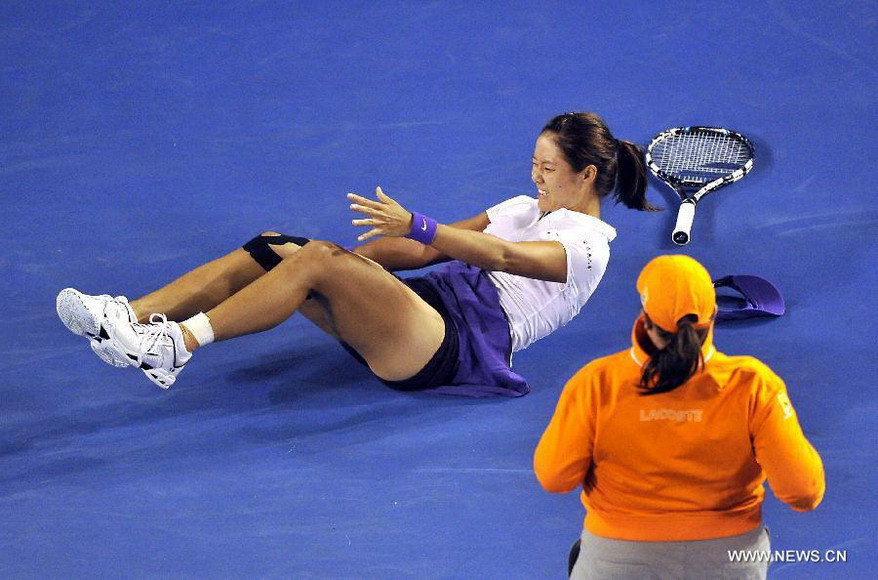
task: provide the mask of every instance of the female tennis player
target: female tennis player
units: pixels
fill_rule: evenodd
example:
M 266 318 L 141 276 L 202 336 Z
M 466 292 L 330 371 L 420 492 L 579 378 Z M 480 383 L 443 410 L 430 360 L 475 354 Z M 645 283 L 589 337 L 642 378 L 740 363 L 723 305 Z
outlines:
M 760 517 L 766 477 L 776 497 L 798 511 L 814 510 L 821 501 L 826 487 L 821 459 L 804 436 L 782 380 L 756 358 L 720 354 L 711 343 L 716 300 L 709 273 L 695 260 L 686 256 L 661 256 L 648 263 L 637 280 L 643 310 L 634 323 L 631 348 L 586 364 L 565 386 L 554 414 L 535 451 L 534 466 L 539 482 L 549 492 L 568 492 L 583 486 L 582 501 L 587 511 L 572 578 L 581 579 L 765 579 L 768 561 L 732 561 L 730 550 L 769 550 L 769 539 Z
M 265 232 L 229 254 L 189 272 L 164 287 L 130 303 L 125 297 L 90 296 L 69 288 L 58 294 L 57 313 L 68 329 L 89 339 L 92 349 L 110 365 L 139 367 L 155 384 L 168 389 L 196 349 L 210 343 L 270 329 L 298 311 L 337 339 L 389 387 L 405 390 L 437 389 L 459 394 L 521 396 L 529 390 L 526 381 L 510 369 L 511 354 L 564 325 L 579 312 L 604 275 L 615 230 L 600 219 L 601 201 L 610 194 L 630 208 L 652 210 L 645 198 L 646 172 L 638 146 L 615 139 L 601 118 L 593 113 L 568 113 L 553 118 L 539 134 L 533 154 L 532 175 L 537 195 L 511 198 L 469 219 L 446 226 L 402 206 L 377 188 L 375 200 L 349 193 L 352 210 L 362 215 L 352 223 L 367 229 L 358 239 L 367 243 L 350 252 L 330 242 Z M 426 276 L 402 280 L 390 272 L 419 268 L 442 261 L 451 262 Z

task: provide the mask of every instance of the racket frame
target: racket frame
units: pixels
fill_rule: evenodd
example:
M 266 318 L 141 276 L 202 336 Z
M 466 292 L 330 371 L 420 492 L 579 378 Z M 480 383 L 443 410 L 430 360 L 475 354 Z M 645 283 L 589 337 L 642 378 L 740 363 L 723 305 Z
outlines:
M 688 243 L 697 203 L 707 194 L 743 178 L 753 167 L 755 155 L 755 149 L 751 141 L 740 133 L 725 128 L 701 126 L 689 126 L 669 129 L 661 132 L 652 139 L 647 147 L 645 158 L 648 167 L 653 174 L 677 193 L 681 200 L 677 221 L 672 237 L 675 244 L 684 245 Z M 712 133 L 725 138 L 730 137 L 743 143 L 749 150 L 750 156 L 743 166 L 706 183 L 700 180 L 688 180 L 679 178 L 662 170 L 654 160 L 653 152 L 657 144 L 671 137 L 695 132 Z

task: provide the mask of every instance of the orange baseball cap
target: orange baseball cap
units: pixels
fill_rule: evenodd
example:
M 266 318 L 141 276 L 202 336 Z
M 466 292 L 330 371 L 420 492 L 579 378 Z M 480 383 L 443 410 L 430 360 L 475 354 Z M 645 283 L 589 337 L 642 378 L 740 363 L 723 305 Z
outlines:
M 641 298 L 643 308 L 653 322 L 666 331 L 675 333 L 678 328 L 678 321 L 683 317 L 690 314 L 697 315 L 696 327 L 707 327 L 712 322 L 716 311 L 716 295 L 710 275 L 704 267 L 694 259 L 685 255 L 664 255 L 653 259 L 642 270 L 637 280 L 636 286 Z

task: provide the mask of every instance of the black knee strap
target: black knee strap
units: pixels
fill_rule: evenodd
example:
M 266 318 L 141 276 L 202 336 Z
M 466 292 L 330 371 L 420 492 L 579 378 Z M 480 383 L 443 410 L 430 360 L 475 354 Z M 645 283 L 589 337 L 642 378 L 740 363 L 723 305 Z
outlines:
M 262 235 L 255 237 L 243 245 L 243 249 L 248 252 L 251 256 L 261 267 L 267 271 L 271 270 L 279 264 L 283 259 L 269 247 L 272 245 L 282 245 L 290 242 L 302 246 L 306 245 L 310 240 L 306 238 L 291 236 L 281 234 L 268 236 Z

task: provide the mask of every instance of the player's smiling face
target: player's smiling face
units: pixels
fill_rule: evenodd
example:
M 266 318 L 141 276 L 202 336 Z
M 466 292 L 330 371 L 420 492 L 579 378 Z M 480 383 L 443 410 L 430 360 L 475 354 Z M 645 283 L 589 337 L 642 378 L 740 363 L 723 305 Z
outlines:
M 580 172 L 576 172 L 566 159 L 551 133 L 542 133 L 536 143 L 532 160 L 532 180 L 538 188 L 538 207 L 541 212 L 548 212 L 563 208 L 572 209 L 580 203 L 588 189 L 584 176 L 588 168 Z

